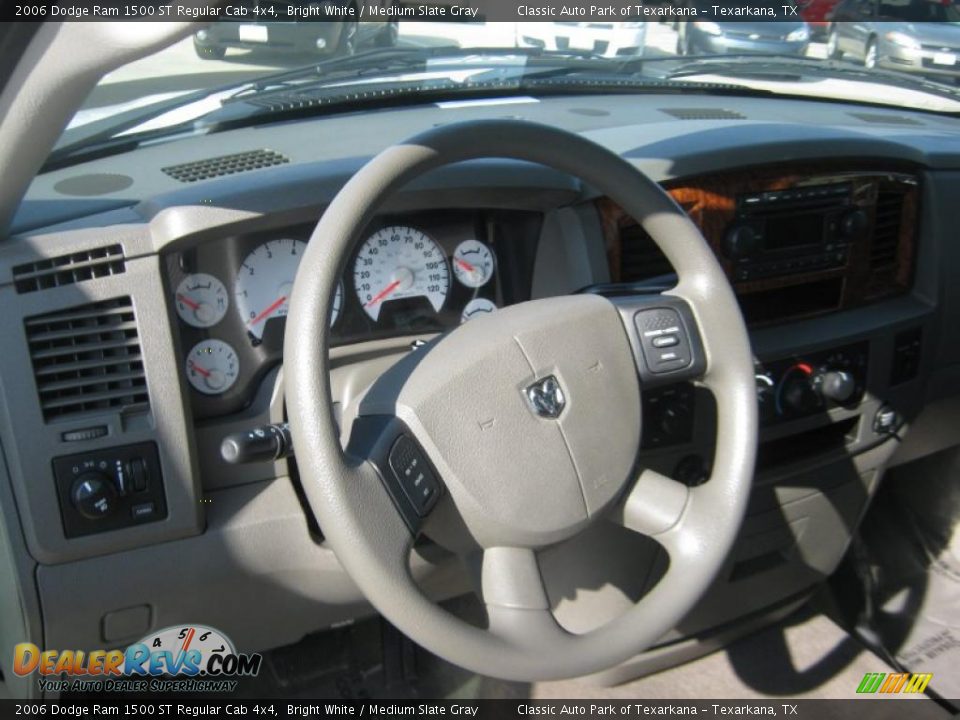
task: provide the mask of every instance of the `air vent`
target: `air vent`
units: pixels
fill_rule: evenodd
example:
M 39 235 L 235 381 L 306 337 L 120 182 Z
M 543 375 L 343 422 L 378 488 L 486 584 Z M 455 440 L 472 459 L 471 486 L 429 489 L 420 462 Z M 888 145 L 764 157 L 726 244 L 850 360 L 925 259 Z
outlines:
M 122 409 L 139 406 L 146 410 L 149 401 L 135 317 L 130 297 L 123 297 L 26 319 L 25 327 L 41 408 L 46 421 L 81 413 Z
M 98 248 L 14 267 L 12 271 L 17 293 L 22 294 L 76 283 L 91 279 L 120 274 L 125 271 L 124 255 L 121 245 L 113 245 L 108 247 Z
M 874 226 L 870 257 L 870 267 L 875 270 L 894 266 L 897 262 L 899 241 L 902 221 L 904 196 L 902 190 L 881 189 L 878 194 L 875 210 Z
M 262 149 L 218 157 L 162 168 L 163 173 L 181 182 L 190 183 L 217 177 L 235 174 L 288 163 L 288 158 L 274 151 Z
M 621 229 L 620 237 L 621 241 L 620 282 L 635 282 L 645 280 L 663 275 L 674 273 L 674 269 L 655 243 L 640 225 L 631 225 Z
M 911 117 L 877 113 L 867 113 L 853 112 L 848 115 L 868 123 L 889 125 L 910 126 L 921 126 L 925 124 Z
M 701 108 L 666 108 L 659 111 L 681 120 L 739 120 L 746 119 L 746 116 L 738 112 L 725 109 Z

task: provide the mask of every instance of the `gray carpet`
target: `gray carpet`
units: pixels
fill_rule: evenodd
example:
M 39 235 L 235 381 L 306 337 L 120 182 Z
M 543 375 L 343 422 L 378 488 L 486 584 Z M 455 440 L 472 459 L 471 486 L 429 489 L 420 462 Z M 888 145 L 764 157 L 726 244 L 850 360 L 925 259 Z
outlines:
M 766 700 L 777 707 L 791 699 L 844 699 L 852 702 L 825 706 L 818 709 L 818 718 L 845 720 L 862 717 L 902 718 L 938 720 L 954 716 L 926 696 L 874 696 L 864 704 L 865 697 L 855 693 L 865 673 L 893 671 L 886 663 L 865 648 L 824 615 L 805 609 L 786 620 L 694 661 L 619 686 L 605 687 L 586 680 L 534 683 L 507 683 L 464 673 L 444 663 L 420 665 L 426 672 L 421 676 L 420 693 L 425 698 L 437 693 L 453 698 L 609 699 L 686 700 L 707 699 Z

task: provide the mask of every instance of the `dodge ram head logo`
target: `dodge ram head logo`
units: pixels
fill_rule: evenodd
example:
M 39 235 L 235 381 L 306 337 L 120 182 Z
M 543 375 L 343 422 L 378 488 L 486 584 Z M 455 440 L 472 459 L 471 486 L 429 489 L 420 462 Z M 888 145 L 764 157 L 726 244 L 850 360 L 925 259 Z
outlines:
M 534 413 L 542 418 L 557 418 L 563 410 L 566 402 L 564 393 L 556 377 L 551 375 L 528 386 L 525 391 L 525 395 Z

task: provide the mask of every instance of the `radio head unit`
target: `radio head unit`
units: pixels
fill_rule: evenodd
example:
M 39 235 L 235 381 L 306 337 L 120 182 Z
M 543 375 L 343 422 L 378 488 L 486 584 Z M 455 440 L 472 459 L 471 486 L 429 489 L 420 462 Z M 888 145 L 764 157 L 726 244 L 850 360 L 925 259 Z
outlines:
M 850 245 L 867 229 L 868 213 L 854 202 L 852 184 L 847 181 L 827 184 L 745 194 L 737 196 L 735 217 L 723 237 L 722 251 L 733 264 L 733 274 L 735 281 L 752 280 L 799 272 L 821 270 L 844 266 L 848 258 Z

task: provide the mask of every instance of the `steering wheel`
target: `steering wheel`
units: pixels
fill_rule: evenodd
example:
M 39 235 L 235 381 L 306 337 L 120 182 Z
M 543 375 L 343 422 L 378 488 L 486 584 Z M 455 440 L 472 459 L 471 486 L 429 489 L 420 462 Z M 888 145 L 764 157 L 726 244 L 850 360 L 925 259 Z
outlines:
M 746 508 L 756 455 L 757 415 L 752 357 L 746 329 L 730 284 L 698 229 L 658 185 L 617 155 L 584 138 L 553 127 L 513 120 L 487 120 L 442 126 L 382 151 L 347 182 L 319 220 L 300 265 L 290 304 L 284 348 L 286 398 L 299 469 L 308 502 L 339 561 L 374 607 L 405 634 L 437 655 L 477 673 L 518 681 L 568 678 L 610 668 L 644 650 L 675 626 L 702 596 L 732 547 Z M 678 285 L 665 293 L 607 296 L 582 294 L 524 302 L 472 320 L 402 358 L 373 385 L 361 402 L 345 452 L 332 411 L 327 323 L 340 273 L 364 228 L 391 193 L 425 172 L 453 162 L 493 157 L 535 162 L 575 176 L 609 197 L 640 222 L 678 272 Z M 656 539 L 669 555 L 669 566 L 657 585 L 619 617 L 585 634 L 568 633 L 554 619 L 538 566 L 536 550 L 572 538 L 593 523 L 612 521 Z M 717 437 L 711 476 L 693 488 L 640 466 L 641 389 L 680 381 L 696 382 L 710 389 L 716 401 Z M 471 626 L 427 598 L 412 579 L 408 561 L 414 540 L 421 533 L 453 551 L 479 557 L 478 588 L 488 616 L 488 627 Z

